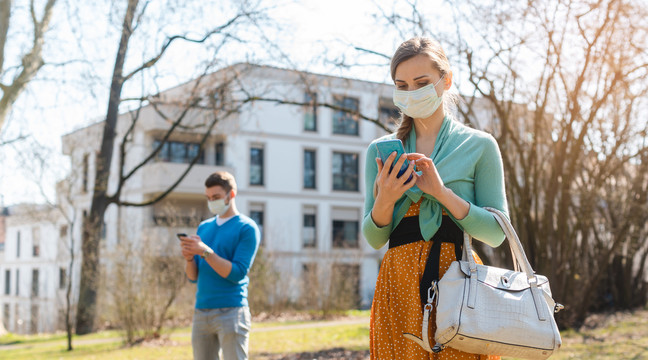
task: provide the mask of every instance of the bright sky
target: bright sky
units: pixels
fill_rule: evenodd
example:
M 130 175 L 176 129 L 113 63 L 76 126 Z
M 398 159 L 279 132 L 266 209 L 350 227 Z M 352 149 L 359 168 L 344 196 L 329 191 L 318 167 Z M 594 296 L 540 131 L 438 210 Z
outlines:
M 62 62 L 71 59 L 90 59 L 90 63 L 77 60 L 64 66 L 46 66 L 19 99 L 14 108 L 0 140 L 9 140 L 21 135 L 28 136 L 27 140 L 0 147 L 0 207 L 25 202 L 44 202 L 39 183 L 50 200 L 54 200 L 54 184 L 70 170 L 67 160 L 61 153 L 61 136 L 95 121 L 105 115 L 109 84 L 119 33 L 119 23 L 123 10 L 110 5 L 67 4 L 77 2 L 59 1 L 48 36 L 55 41 L 44 51 L 47 62 Z M 374 16 L 380 16 L 380 7 L 391 12 L 393 0 L 305 0 L 300 3 L 286 0 L 271 11 L 271 15 L 284 29 L 266 33 L 300 70 L 379 81 L 388 81 L 388 67 L 361 67 L 345 72 L 321 60 L 324 53 L 329 60 L 338 55 L 346 55 L 346 59 L 363 63 L 379 63 L 385 61 L 379 57 L 361 56 L 350 48 L 351 44 L 390 55 L 400 42 L 413 34 L 399 34 L 385 26 L 385 21 Z M 178 46 L 170 49 L 165 66 L 158 75 L 161 89 L 171 87 L 192 77 L 195 66 L 187 66 L 187 52 L 196 48 Z M 220 54 L 229 65 L 250 58 L 274 65 L 282 63 L 274 58 L 278 54 L 237 45 Z M 130 59 L 142 57 L 147 48 L 159 48 L 159 42 L 147 39 L 133 39 L 137 45 L 130 49 Z M 443 1 L 435 0 L 422 2 L 421 11 L 427 14 L 435 14 Z M 145 26 L 158 26 L 156 19 L 164 14 L 154 7 L 160 1 L 154 1 L 147 12 L 152 18 Z M 18 0 L 16 13 L 25 19 L 27 2 Z M 17 23 L 12 23 L 13 40 L 24 36 Z M 214 18 L 213 14 L 206 10 L 201 14 L 204 25 Z M 177 11 L 178 15 L 196 16 L 181 6 Z M 147 79 L 136 79 L 133 86 L 147 86 Z M 23 50 L 13 47 L 14 55 Z M 77 12 L 70 6 L 81 6 Z M 201 23 L 201 19 L 196 19 L 193 23 Z

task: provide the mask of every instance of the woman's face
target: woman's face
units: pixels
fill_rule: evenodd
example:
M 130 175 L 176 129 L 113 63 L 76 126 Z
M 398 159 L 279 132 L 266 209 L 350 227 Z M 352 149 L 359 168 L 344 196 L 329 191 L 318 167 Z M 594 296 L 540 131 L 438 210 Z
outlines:
M 432 61 L 425 55 L 421 54 L 413 57 L 400 63 L 397 67 L 395 73 L 395 85 L 398 90 L 402 90 L 409 91 L 416 90 L 429 84 L 437 84 L 435 87 L 437 94 L 441 94 L 447 81 L 440 81 L 441 75 L 439 71 L 432 65 Z

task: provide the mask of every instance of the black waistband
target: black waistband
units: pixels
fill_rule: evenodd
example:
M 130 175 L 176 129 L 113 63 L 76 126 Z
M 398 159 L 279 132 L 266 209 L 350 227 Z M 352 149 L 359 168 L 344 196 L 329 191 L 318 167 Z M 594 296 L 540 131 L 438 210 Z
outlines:
M 433 282 L 439 279 L 439 264 L 441 248 L 441 243 L 445 242 L 454 244 L 455 255 L 457 260 L 460 260 L 463 246 L 463 232 L 452 220 L 449 216 L 443 216 L 441 225 L 431 240 L 433 243 L 426 261 L 426 265 L 420 283 L 420 298 L 422 305 L 426 304 L 428 291 L 429 288 Z M 419 219 L 417 216 L 403 218 L 401 221 L 390 235 L 389 244 L 389 249 L 399 246 L 419 241 L 423 241 L 423 237 L 420 230 Z
M 392 232 L 390 236 L 388 245 L 390 249 L 399 246 L 423 240 L 420 228 L 419 220 L 418 216 L 404 217 Z M 449 216 L 443 216 L 441 226 L 432 238 L 432 241 L 448 242 L 461 245 L 463 242 L 463 232 L 452 220 Z

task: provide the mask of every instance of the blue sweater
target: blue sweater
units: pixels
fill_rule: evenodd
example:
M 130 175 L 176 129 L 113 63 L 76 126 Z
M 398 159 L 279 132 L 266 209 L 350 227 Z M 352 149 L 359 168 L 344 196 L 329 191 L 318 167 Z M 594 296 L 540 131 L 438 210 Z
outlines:
M 232 268 L 228 277 L 224 278 L 217 274 L 207 262 L 199 256 L 194 257 L 198 267 L 196 302 L 196 309 L 207 309 L 248 306 L 247 295 L 247 290 L 249 279 L 247 275 L 253 263 L 260 241 L 260 233 L 256 224 L 253 220 L 246 216 L 240 214 L 233 217 L 220 226 L 216 223 L 216 217 L 205 220 L 199 226 L 197 232 L 203 242 L 208 246 L 218 255 L 232 263 Z

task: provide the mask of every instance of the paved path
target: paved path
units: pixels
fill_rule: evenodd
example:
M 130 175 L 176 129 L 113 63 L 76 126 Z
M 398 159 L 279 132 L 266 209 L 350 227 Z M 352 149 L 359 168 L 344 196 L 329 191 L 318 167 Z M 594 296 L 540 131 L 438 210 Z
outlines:
M 351 318 L 347 319 L 327 321 L 317 321 L 295 324 L 266 327 L 254 327 L 254 322 L 251 332 L 256 333 L 277 331 L 328 327 L 346 325 L 352 325 L 365 324 L 369 325 L 369 318 Z M 61 339 L 63 340 L 47 341 L 38 342 L 36 343 L 22 344 L 0 345 L 0 351 L 18 349 L 29 349 L 43 344 L 52 345 L 60 343 L 63 347 L 67 347 L 67 339 Z M 73 346 L 87 344 L 97 344 L 118 342 L 124 340 L 118 336 L 114 338 L 90 339 L 73 339 Z M 191 336 L 190 332 L 174 332 L 169 335 L 178 336 Z

